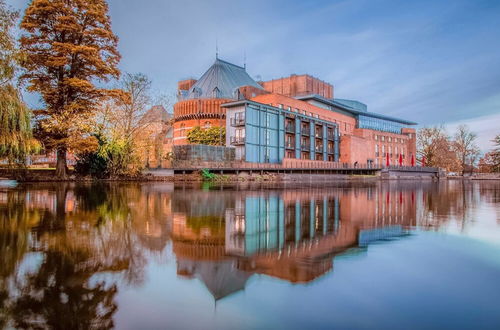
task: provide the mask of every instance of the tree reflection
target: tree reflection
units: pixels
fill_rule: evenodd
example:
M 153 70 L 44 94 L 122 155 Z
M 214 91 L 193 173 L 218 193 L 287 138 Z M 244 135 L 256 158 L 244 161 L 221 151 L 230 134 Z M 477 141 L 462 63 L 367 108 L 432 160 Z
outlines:
M 119 281 L 129 285 L 141 285 L 144 280 L 144 272 L 148 251 L 158 253 L 168 240 L 167 220 L 165 208 L 171 205 L 165 201 L 165 193 L 144 192 L 139 185 L 116 185 L 96 184 L 84 185 L 62 184 L 42 184 L 34 188 L 23 189 L 0 192 L 0 253 L 3 265 L 0 269 L 0 329 L 7 326 L 23 328 L 109 328 L 113 326 L 112 317 L 117 308 L 114 299 Z M 28 252 L 41 252 L 42 261 L 39 267 L 31 273 L 19 269 Z M 112 274 L 111 280 L 93 283 L 94 276 L 103 273 Z M 152 244 L 148 237 L 154 238 Z
M 100 270 L 98 266 L 88 263 L 88 256 L 78 250 L 68 254 L 57 251 L 46 251 L 43 262 L 36 274 L 30 274 L 21 280 L 18 289 L 19 295 L 11 304 L 10 310 L 13 317 L 13 326 L 17 328 L 31 328 L 78 329 L 105 329 L 113 327 L 113 315 L 117 308 L 114 298 L 117 292 L 116 285 L 107 286 L 102 282 L 89 286 L 89 278 Z

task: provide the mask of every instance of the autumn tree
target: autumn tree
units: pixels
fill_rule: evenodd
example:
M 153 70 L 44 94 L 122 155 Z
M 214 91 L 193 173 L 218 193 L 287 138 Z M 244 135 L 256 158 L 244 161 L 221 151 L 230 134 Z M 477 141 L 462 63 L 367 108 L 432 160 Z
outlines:
M 119 85 L 120 97 L 111 98 L 100 106 L 96 114 L 95 119 L 96 131 L 99 137 L 103 142 L 99 149 L 99 154 L 106 159 L 108 165 L 109 175 L 113 176 L 130 175 L 137 174 L 140 169 L 140 160 L 138 155 L 137 144 L 138 139 L 142 138 L 145 132 L 144 130 L 149 124 L 145 117 L 151 102 L 151 97 L 150 93 L 151 83 L 150 79 L 145 75 L 141 73 L 133 74 L 129 73 L 125 73 L 120 81 Z
M 459 161 L 460 171 L 464 174 L 467 169 L 472 169 L 480 153 L 478 146 L 476 144 L 477 135 L 469 130 L 469 128 L 465 125 L 460 125 L 457 130 L 454 136 L 453 144 L 453 148 Z
M 451 142 L 446 132 L 442 126 L 426 127 L 420 129 L 417 133 L 417 152 L 421 158 L 425 157 L 427 166 L 430 166 L 444 168 L 449 171 L 454 171 L 457 167 L 457 162 L 455 154 L 452 148 Z
M 22 58 L 21 54 L 17 48 L 15 40 L 12 35 L 12 29 L 18 17 L 18 13 L 7 8 L 4 1 L 0 0 L 0 158 L 6 158 L 9 163 L 24 163 L 27 155 L 36 149 L 37 145 L 36 141 L 32 137 L 31 122 L 31 112 L 23 101 L 14 81 L 17 67 L 17 62 Z
M 36 134 L 47 149 L 55 149 L 57 153 L 56 175 L 60 178 L 66 177 L 66 154 L 68 150 L 76 152 L 96 147 L 96 140 L 89 132 L 90 128 L 88 124 L 99 101 L 104 97 L 113 92 L 96 86 L 95 82 L 107 82 L 111 78 L 119 78 L 118 64 L 120 57 L 117 48 L 118 39 L 112 32 L 107 3 L 103 0 L 32 0 L 27 9 L 21 23 L 21 28 L 24 32 L 20 39 L 21 48 L 25 53 L 26 58 L 23 63 L 24 71 L 21 78 L 28 83 L 28 91 L 40 93 L 45 106 L 43 110 L 37 112 L 37 121 Z
M 484 156 L 480 158 L 478 164 L 478 168 L 480 173 L 490 173 L 494 171 L 494 166 L 493 153 L 489 152 L 484 154 Z
M 500 134 L 498 134 L 492 141 L 494 144 L 494 149 L 489 153 L 491 156 L 491 163 L 492 167 L 491 168 L 492 172 L 500 172 Z

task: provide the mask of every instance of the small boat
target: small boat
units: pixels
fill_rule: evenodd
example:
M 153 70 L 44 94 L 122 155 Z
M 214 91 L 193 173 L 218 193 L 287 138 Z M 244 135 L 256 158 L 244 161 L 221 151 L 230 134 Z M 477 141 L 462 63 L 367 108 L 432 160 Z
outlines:
M 15 180 L 8 179 L 2 178 L 0 178 L 0 188 L 9 188 L 16 187 L 17 185 L 17 181 Z

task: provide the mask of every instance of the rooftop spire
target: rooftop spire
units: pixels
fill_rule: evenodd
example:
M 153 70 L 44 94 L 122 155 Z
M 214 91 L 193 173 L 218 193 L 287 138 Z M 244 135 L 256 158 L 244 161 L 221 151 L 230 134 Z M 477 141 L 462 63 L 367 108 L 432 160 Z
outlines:
M 216 59 L 218 59 L 218 40 L 216 36 Z

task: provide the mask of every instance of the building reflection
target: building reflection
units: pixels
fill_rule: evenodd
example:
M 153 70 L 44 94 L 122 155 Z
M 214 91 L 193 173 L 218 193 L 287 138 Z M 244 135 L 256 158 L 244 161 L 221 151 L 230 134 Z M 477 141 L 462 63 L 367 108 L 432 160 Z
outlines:
M 178 275 L 189 278 L 197 278 L 204 283 L 215 299 L 219 299 L 244 288 L 246 280 L 253 274 L 263 274 L 295 283 L 308 283 L 332 270 L 335 256 L 355 248 L 366 248 L 371 242 L 406 236 L 410 228 L 416 226 L 416 207 L 415 192 L 410 189 L 393 191 L 386 186 L 374 185 L 366 187 L 347 190 L 343 187 L 240 192 L 228 191 L 179 191 L 175 193 L 172 234 L 173 250 L 176 255 Z

